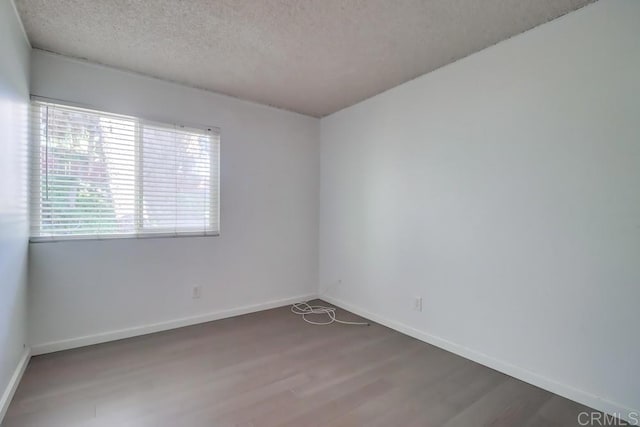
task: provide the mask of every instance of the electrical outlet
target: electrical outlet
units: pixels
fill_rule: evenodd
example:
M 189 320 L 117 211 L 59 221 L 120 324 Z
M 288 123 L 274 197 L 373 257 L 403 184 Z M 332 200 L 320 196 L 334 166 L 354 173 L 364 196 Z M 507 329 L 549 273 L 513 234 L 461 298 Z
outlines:
M 192 298 L 195 299 L 199 299 L 201 296 L 201 287 L 198 285 L 192 287 Z
M 327 285 L 320 289 L 319 294 L 320 296 L 325 295 L 331 291 L 341 287 L 342 285 L 342 279 L 339 279 L 334 282 Z
M 414 298 L 413 307 L 414 311 L 422 312 L 422 297 L 416 297 Z

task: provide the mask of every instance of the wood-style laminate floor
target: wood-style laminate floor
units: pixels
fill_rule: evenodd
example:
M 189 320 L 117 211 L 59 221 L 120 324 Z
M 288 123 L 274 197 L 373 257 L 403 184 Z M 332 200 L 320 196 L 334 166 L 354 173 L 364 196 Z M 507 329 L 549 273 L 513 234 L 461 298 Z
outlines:
M 377 324 L 366 327 L 340 325 L 316 326 L 305 323 L 285 307 L 145 336 L 35 357 L 31 360 L 2 425 L 6 427 L 29 426 L 169 426 L 173 427 L 212 426 L 507 426 L 579 426 L 577 415 L 588 408 Z M 339 309 L 340 316 L 349 319 L 358 318 Z

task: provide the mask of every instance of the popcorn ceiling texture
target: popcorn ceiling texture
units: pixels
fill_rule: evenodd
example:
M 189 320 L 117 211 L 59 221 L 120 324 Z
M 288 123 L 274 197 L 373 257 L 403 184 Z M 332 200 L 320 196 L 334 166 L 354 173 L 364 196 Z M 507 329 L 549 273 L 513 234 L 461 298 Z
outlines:
M 322 117 L 585 5 L 592 0 L 194 0 L 15 0 L 32 45 L 39 48 L 165 79 L 317 117 Z

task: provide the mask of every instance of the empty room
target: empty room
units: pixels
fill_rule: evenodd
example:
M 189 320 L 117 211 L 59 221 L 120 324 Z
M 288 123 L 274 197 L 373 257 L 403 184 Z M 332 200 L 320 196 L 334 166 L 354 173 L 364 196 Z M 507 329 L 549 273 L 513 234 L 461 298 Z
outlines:
M 444 426 L 540 427 L 640 425 L 640 0 L 0 0 L 0 427 Z

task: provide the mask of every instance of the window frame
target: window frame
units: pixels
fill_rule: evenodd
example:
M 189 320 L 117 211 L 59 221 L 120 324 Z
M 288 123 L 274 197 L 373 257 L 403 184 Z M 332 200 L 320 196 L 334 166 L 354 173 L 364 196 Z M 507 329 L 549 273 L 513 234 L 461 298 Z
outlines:
M 35 104 L 45 105 L 50 104 L 56 106 L 87 110 L 91 112 L 135 121 L 135 130 L 134 149 L 135 153 L 134 206 L 135 217 L 134 224 L 135 229 L 133 233 L 67 235 L 47 236 L 32 236 L 32 225 L 37 221 L 38 227 L 42 227 L 40 218 L 43 189 L 41 185 L 40 155 L 43 144 L 40 128 L 33 123 L 29 123 L 29 134 L 30 147 L 29 151 L 30 187 L 29 208 L 30 212 L 29 237 L 29 243 L 37 243 L 75 241 L 113 240 L 194 237 L 218 237 L 221 232 L 221 208 L 220 174 L 221 166 L 220 155 L 222 139 L 220 127 L 210 126 L 145 117 L 140 115 L 132 115 L 116 113 L 93 106 L 51 98 L 31 95 L 30 100 L 30 108 L 32 112 Z M 209 182 L 209 214 L 211 231 L 200 230 L 188 231 L 172 231 L 168 229 L 155 232 L 144 227 L 143 214 L 144 210 L 143 173 L 143 129 L 145 125 L 168 129 L 179 128 L 205 134 L 209 134 L 212 139 L 210 143 Z M 214 227 L 214 219 L 217 219 L 217 227 Z M 28 114 L 31 122 L 33 113 Z

